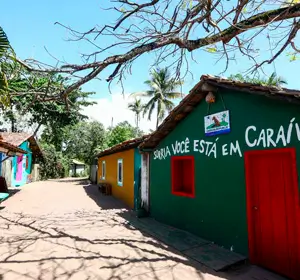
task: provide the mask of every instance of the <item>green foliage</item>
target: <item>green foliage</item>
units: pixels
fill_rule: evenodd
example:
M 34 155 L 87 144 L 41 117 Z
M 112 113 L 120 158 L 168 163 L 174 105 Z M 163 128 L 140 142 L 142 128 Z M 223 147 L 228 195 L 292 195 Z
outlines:
M 10 122 L 12 131 L 19 131 L 17 120 L 21 116 L 25 115 L 29 116 L 28 125 L 30 126 L 34 125 L 39 128 L 42 126 L 46 126 L 53 138 L 61 135 L 54 132 L 60 132 L 61 129 L 67 125 L 72 125 L 86 118 L 80 112 L 81 107 L 94 104 L 86 99 L 94 93 L 90 92 L 84 92 L 79 89 L 73 91 L 68 97 L 68 106 L 61 99 L 52 100 L 51 98 L 69 85 L 70 80 L 60 75 L 29 72 L 16 62 L 8 58 L 2 62 L 2 66 L 8 78 L 8 88 L 10 96 L 10 104 L 9 108 L 4 109 L 3 116 L 5 121 Z M 50 99 L 46 102 L 45 98 Z M 57 138 L 57 142 L 61 140 Z
M 150 121 L 155 107 L 157 112 L 156 117 L 157 120 L 156 125 L 157 128 L 159 123 L 163 120 L 167 112 L 170 112 L 175 106 L 171 99 L 181 98 L 182 94 L 176 91 L 179 86 L 182 85 L 182 81 L 178 81 L 174 78 L 172 78 L 167 68 L 161 69 L 156 69 L 151 72 L 151 79 L 144 82 L 150 88 L 148 91 L 140 93 L 133 93 L 132 96 L 141 96 L 148 97 L 150 100 L 145 104 L 143 112 L 144 115 L 148 113 L 148 118 Z
M 48 143 L 48 145 L 44 144 L 48 152 L 44 166 L 48 168 L 51 164 L 55 166 L 54 170 L 50 168 L 51 172 L 47 172 L 47 176 L 55 176 L 52 178 L 57 178 L 58 176 L 62 176 L 63 172 L 69 172 L 69 164 L 73 158 L 84 162 L 88 165 L 93 163 L 95 155 L 106 148 L 113 146 L 130 139 L 142 136 L 144 133 L 137 128 L 130 125 L 127 121 L 120 123 L 116 126 L 106 131 L 103 125 L 96 121 L 91 122 L 80 122 L 74 125 L 67 126 L 60 130 L 60 142 L 56 142 L 56 138 L 51 137 L 48 130 L 44 131 L 42 135 L 42 143 Z M 63 170 L 58 169 L 63 165 L 60 163 L 66 163 Z M 85 173 L 79 175 L 86 176 L 88 173 L 88 168 Z M 57 160 L 58 165 L 54 162 Z
M 44 157 L 40 165 L 40 171 L 41 179 L 43 180 L 51 178 L 62 178 L 66 176 L 68 176 L 69 168 L 69 161 L 65 158 L 63 156 L 61 152 L 57 152 L 54 145 L 42 142 L 41 144 L 41 148 L 43 152 Z
M 64 129 L 62 134 L 63 152 L 64 156 L 71 159 L 77 159 L 84 162 L 89 165 L 92 161 L 94 156 L 101 150 L 106 149 L 106 132 L 104 126 L 100 123 L 96 121 L 91 122 L 80 122 L 73 126 L 68 126 Z
M 269 86 L 280 86 L 287 83 L 285 79 L 281 77 L 276 75 L 277 74 L 273 72 L 268 78 L 253 77 L 245 76 L 241 75 L 243 74 L 237 74 L 229 76 L 229 79 L 243 82 L 247 83 L 251 83 L 260 85 Z
M 137 129 L 139 127 L 140 115 L 142 112 L 144 108 L 144 104 L 143 106 L 141 99 L 139 99 L 135 98 L 134 102 L 133 102 L 128 105 L 128 109 L 132 110 L 131 111 L 135 113 L 136 118 L 135 122 L 136 120 L 136 125 Z
M 8 86 L 7 77 L 3 69 L 2 65 L 3 59 L 9 52 L 9 51 L 13 52 L 11 47 L 7 36 L 1 26 L 0 27 L 0 103 L 6 106 L 9 104 L 8 93 Z
M 120 123 L 116 126 L 114 128 L 110 128 L 109 131 L 107 141 L 108 147 L 111 147 L 120 143 L 124 141 L 138 137 L 141 137 L 143 134 L 143 132 L 139 130 L 139 129 L 132 126 L 126 121 Z
M 10 44 L 6 34 L 1 26 L 0 27 L 0 56 L 1 56 L 10 48 Z
M 210 46 L 212 47 L 207 47 L 206 50 L 207 52 L 212 53 L 216 53 L 217 51 L 217 47 L 215 46 Z

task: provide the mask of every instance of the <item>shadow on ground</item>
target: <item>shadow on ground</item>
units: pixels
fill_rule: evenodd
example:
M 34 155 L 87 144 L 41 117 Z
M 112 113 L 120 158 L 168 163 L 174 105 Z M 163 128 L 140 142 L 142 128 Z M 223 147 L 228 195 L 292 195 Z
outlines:
M 224 279 L 255 280 L 253 279 L 275 280 L 284 279 L 277 277 L 271 278 L 263 274 L 260 269 L 252 266 L 246 266 L 235 268 L 227 272 L 217 273 L 182 255 L 172 248 L 133 227 L 127 218 L 130 211 L 119 201 L 111 197 L 100 194 L 96 185 L 89 185 L 83 180 L 76 180 L 84 189 L 87 195 L 99 205 L 99 210 L 95 211 L 85 209 L 71 212 L 63 215 L 49 214 L 35 216 L 21 213 L 0 212 L 0 279 L 6 280 L 17 279 L 75 279 L 86 280 L 90 279 L 121 280 L 141 279 L 186 280 L 192 279 L 203 280 Z
M 186 256 L 185 255 L 186 260 L 184 264 L 191 266 L 198 270 L 200 274 L 205 273 L 221 277 L 223 279 L 247 279 L 282 280 L 287 279 L 276 275 L 271 272 L 265 270 L 251 265 L 247 262 L 241 262 L 229 267 L 224 271 L 220 272 L 216 272 L 202 265 L 198 262 Z M 118 213 L 118 215 L 127 221 L 124 225 L 127 229 L 140 232 L 147 238 L 156 238 L 156 233 L 149 231 L 149 227 L 143 227 L 146 225 L 136 219 L 134 212 L 130 210 L 120 201 L 110 196 L 106 196 L 100 193 L 96 185 L 88 184 L 85 185 L 82 180 L 83 187 L 89 197 L 95 201 L 100 208 L 105 209 L 123 209 L 124 211 Z M 170 242 L 165 242 L 157 241 L 164 249 L 170 252 L 180 254 L 180 251 L 176 250 L 176 248 L 166 245 Z M 205 279 L 201 278 L 199 275 L 199 279 Z M 142 221 L 143 218 L 139 219 Z

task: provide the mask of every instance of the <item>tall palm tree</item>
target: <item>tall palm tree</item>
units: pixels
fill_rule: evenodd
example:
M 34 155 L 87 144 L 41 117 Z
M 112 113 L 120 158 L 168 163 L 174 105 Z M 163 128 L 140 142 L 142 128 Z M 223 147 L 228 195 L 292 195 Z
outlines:
M 8 84 L 7 79 L 2 67 L 3 63 L 3 58 L 4 60 L 5 56 L 9 50 L 12 50 L 8 39 L 5 32 L 4 31 L 0 25 L 0 103 L 5 104 L 3 105 L 8 105 Z
M 9 40 L 8 39 L 2 27 L 0 27 L 0 63 L 1 61 L 1 60 L 5 54 L 10 48 Z M 2 90 L 6 89 L 8 85 L 7 84 L 7 80 L 5 75 L 1 68 L 1 63 L 0 65 L 0 90 Z
M 152 115 L 155 108 L 156 108 L 156 129 L 159 124 L 164 118 L 167 112 L 169 112 L 174 108 L 175 104 L 170 100 L 181 97 L 183 95 L 175 90 L 182 84 L 182 81 L 178 81 L 174 78 L 172 78 L 167 68 L 157 69 L 152 71 L 150 80 L 145 81 L 145 84 L 150 88 L 145 92 L 137 93 L 133 93 L 134 96 L 143 96 L 151 99 L 144 105 L 143 115 L 148 114 L 148 120 L 151 120 Z
M 144 104 L 143 106 L 141 99 L 135 98 L 134 102 L 128 104 L 128 108 L 133 112 L 135 113 L 136 120 L 135 118 L 136 123 L 136 127 L 139 128 L 140 116 L 140 115 L 142 112 L 144 108 Z

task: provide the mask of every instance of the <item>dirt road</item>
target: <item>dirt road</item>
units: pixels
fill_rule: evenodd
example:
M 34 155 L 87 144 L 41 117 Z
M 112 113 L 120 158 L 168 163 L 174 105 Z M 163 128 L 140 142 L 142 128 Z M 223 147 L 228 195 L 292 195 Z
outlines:
M 257 279 L 275 280 L 282 279 L 261 269 L 251 266 L 225 273 L 216 273 L 199 264 L 181 255 L 173 249 L 133 228 L 122 215 L 127 211 L 122 203 L 113 198 L 100 195 L 96 187 L 79 180 L 63 180 L 55 181 L 39 182 L 24 186 L 21 190 L 0 205 L 0 280 L 23 279 L 103 279 L 107 280 L 144 279 L 176 279 L 181 280 L 198 279 L 202 280 L 223 279 Z

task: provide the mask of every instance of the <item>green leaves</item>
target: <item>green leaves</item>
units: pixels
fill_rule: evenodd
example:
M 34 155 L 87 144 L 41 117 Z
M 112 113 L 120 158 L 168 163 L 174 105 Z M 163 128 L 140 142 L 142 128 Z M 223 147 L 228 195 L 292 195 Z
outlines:
M 212 53 L 216 53 L 217 51 L 217 47 L 215 46 L 209 46 L 211 47 L 207 47 L 206 50 L 207 52 Z
M 6 108 L 9 104 L 8 85 L 7 78 L 2 66 L 1 64 L 0 66 L 0 103 L 5 106 Z M 0 29 L 0 62 L 2 65 L 3 59 L 3 57 L 8 51 L 11 47 L 8 39 L 4 31 L 1 26 Z
M 126 121 L 120 123 L 109 131 L 107 141 L 108 147 L 111 147 L 120 143 L 127 140 L 132 139 L 137 137 L 142 136 L 142 132 L 132 126 Z
M 192 9 L 193 5 L 193 0 L 184 0 L 182 3 L 181 8 L 182 10 L 191 9 Z
M 299 54 L 296 52 L 288 52 L 287 54 L 287 58 L 288 57 L 290 62 L 291 62 L 295 61 L 299 59 Z
M 0 29 L 0 57 L 10 48 L 10 44 L 6 34 L 2 28 L 1 26 Z
M 267 86 L 279 86 L 287 83 L 285 79 L 279 76 L 274 72 L 267 78 L 255 77 L 244 76 L 241 74 L 237 74 L 229 76 L 229 79 L 247 83 L 251 83 L 256 84 Z
M 167 112 L 168 112 L 174 108 L 174 104 L 169 100 L 172 99 L 181 98 L 181 93 L 177 92 L 176 90 L 179 86 L 183 84 L 183 81 L 179 81 L 174 78 L 172 78 L 167 68 L 161 69 L 154 69 L 151 73 L 151 79 L 144 83 L 151 89 L 147 91 L 146 96 L 150 98 L 150 100 L 146 104 L 144 108 L 143 115 L 148 114 L 149 121 L 156 106 L 157 112 L 156 116 L 157 120 L 157 126 L 160 121 L 162 121 Z

